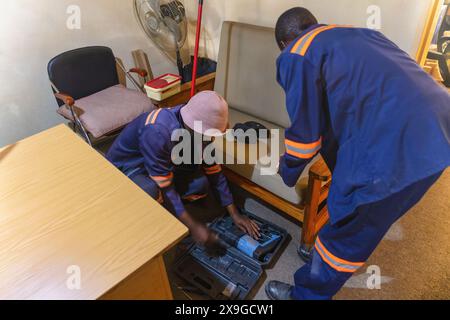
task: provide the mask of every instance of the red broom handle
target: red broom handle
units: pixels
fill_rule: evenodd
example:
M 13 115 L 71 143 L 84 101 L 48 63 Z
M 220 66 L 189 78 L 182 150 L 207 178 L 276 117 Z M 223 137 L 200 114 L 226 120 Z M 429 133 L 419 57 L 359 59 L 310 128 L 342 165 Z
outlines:
M 201 30 L 202 23 L 203 1 L 204 0 L 199 0 L 198 13 L 197 25 L 196 34 L 196 38 L 194 55 L 193 68 L 192 78 L 191 95 L 192 98 L 195 95 L 196 87 L 197 72 L 198 66 L 198 62 L 199 46 Z

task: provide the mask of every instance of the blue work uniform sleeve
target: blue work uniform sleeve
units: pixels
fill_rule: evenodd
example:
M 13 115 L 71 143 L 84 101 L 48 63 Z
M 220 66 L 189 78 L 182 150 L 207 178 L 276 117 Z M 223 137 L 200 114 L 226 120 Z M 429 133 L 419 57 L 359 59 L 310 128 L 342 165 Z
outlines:
M 203 164 L 203 170 L 208 179 L 210 185 L 212 186 L 214 194 L 219 201 L 222 206 L 226 207 L 234 203 L 233 197 L 229 189 L 228 183 L 226 178 L 223 173 L 221 165 L 216 164 L 212 165 Z
M 169 201 L 165 205 L 172 210 L 178 218 L 185 210 L 181 197 L 175 189 L 173 181 L 174 176 L 173 171 L 173 165 L 171 159 L 171 134 L 163 127 L 156 124 L 147 128 L 140 138 L 140 148 L 144 158 L 144 163 L 147 171 L 153 181 L 157 184 L 161 191 L 164 201 Z
M 283 179 L 284 183 L 290 187 L 295 186 L 301 174 L 306 166 L 317 154 L 320 150 L 322 145 L 323 115 L 322 111 L 323 105 L 323 86 L 320 74 L 320 68 L 316 67 L 306 58 L 295 54 L 287 53 L 283 53 L 279 58 L 277 62 L 277 79 L 280 85 L 285 90 L 287 110 L 291 121 L 291 126 L 285 131 L 285 144 L 286 150 L 280 161 L 279 173 Z

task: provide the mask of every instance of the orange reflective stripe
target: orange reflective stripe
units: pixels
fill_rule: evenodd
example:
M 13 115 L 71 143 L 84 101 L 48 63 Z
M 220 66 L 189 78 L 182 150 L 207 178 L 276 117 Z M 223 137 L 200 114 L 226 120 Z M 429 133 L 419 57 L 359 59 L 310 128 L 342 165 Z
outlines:
M 163 109 L 157 109 L 159 110 L 155 110 L 150 113 L 146 120 L 145 125 L 151 124 L 155 124 L 157 118 L 159 114 L 162 110 Z
M 329 26 L 323 26 L 309 32 L 298 40 L 291 50 L 291 53 L 298 53 L 298 49 L 303 47 L 307 39 L 319 30 L 321 30 L 328 27 Z
M 157 182 L 158 186 L 161 188 L 165 188 L 169 187 L 172 183 L 172 181 L 168 181 L 164 182 Z
M 313 143 L 308 144 L 300 143 L 287 139 L 285 139 L 286 149 L 286 153 L 295 157 L 302 159 L 309 159 L 313 157 L 319 152 L 322 145 L 322 138 L 319 139 L 319 140 Z
M 324 261 L 331 267 L 336 270 L 340 272 L 354 273 L 356 271 L 354 270 L 345 268 L 337 266 L 335 266 L 332 262 L 328 260 L 324 254 L 317 248 L 317 243 L 315 247 L 316 249 L 316 250 L 321 257 L 323 261 Z
M 323 26 L 315 29 L 311 31 L 298 40 L 291 50 L 290 52 L 294 54 L 298 54 L 302 56 L 304 56 L 311 45 L 314 39 L 322 32 L 336 28 L 348 28 L 353 26 L 345 25 L 330 25 L 328 26 Z
M 155 180 L 163 180 L 172 179 L 173 177 L 173 173 L 171 173 L 166 176 L 152 176 L 151 178 Z
M 161 189 L 169 186 L 172 184 L 173 177 L 173 173 L 168 174 L 170 175 L 164 176 L 151 176 L 151 179 L 155 181 Z
M 221 171 L 221 169 L 216 169 L 218 170 L 210 171 L 206 171 L 204 172 L 208 175 L 212 175 L 218 173 L 222 172 Z
M 222 171 L 222 169 L 220 165 L 214 165 L 216 166 L 208 167 L 204 167 L 204 170 L 207 175 L 210 175 L 218 173 Z
M 300 143 L 287 139 L 285 139 L 285 143 L 290 146 L 300 149 L 309 150 L 309 149 L 313 149 L 319 146 L 321 146 L 322 140 L 322 138 L 321 137 L 318 141 L 311 143 L 308 144 Z
M 303 47 L 300 52 L 300 55 L 303 56 L 305 55 L 315 37 L 319 34 L 325 31 L 336 28 L 338 26 L 333 25 L 323 28 L 322 28 L 313 33 L 309 39 L 308 39 Z
M 184 200 L 192 202 L 202 199 L 208 196 L 208 194 L 202 194 L 200 195 L 191 195 L 183 197 L 183 201 Z
M 353 273 L 357 271 L 361 267 L 364 265 L 364 262 L 356 262 L 358 263 L 348 261 L 335 256 L 325 248 L 318 236 L 315 246 L 316 251 L 327 264 L 334 269 L 340 272 L 348 272 Z
M 158 116 L 162 109 L 158 109 L 155 114 L 151 121 L 151 124 L 155 124 L 156 121 Z
M 155 111 L 151 111 L 153 112 L 150 112 L 146 120 L 145 125 L 148 125 L 150 121 L 150 120 L 153 115 Z
M 343 264 L 360 267 L 364 265 L 364 262 L 351 262 L 337 257 L 330 253 L 325 247 L 322 243 L 319 237 L 317 237 L 317 242 L 325 251 L 329 256 L 333 258 L 333 260 L 334 260 Z

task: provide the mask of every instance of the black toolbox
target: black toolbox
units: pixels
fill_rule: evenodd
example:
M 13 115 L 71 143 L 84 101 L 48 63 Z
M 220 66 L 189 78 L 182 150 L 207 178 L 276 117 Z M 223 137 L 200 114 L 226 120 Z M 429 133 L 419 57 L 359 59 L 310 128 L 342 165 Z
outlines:
M 218 233 L 226 249 L 222 256 L 210 256 L 203 247 L 194 244 L 174 263 L 174 270 L 177 275 L 213 299 L 220 300 L 224 299 L 241 300 L 246 298 L 262 276 L 265 268 L 271 264 L 278 256 L 288 237 L 288 233 L 283 229 L 242 209 L 241 213 L 246 215 L 257 223 L 261 230 L 261 238 L 257 241 L 251 238 L 235 226 L 230 216 L 226 216 L 213 222 L 209 227 Z

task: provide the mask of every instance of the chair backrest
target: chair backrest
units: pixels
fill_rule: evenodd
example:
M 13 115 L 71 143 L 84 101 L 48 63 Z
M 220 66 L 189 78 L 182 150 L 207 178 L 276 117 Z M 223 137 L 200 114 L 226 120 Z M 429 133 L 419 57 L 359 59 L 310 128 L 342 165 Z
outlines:
M 52 59 L 48 65 L 48 74 L 50 80 L 60 92 L 70 95 L 76 100 L 93 94 L 115 85 L 119 84 L 115 58 L 111 49 L 107 47 L 93 46 L 72 50 L 61 54 Z M 58 105 L 63 105 L 59 100 Z
M 290 127 L 290 121 L 286 110 L 284 93 L 276 80 L 276 66 L 275 62 L 280 53 L 279 49 L 275 41 L 275 30 L 270 28 L 227 21 L 223 23 L 216 76 L 215 90 L 223 96 L 232 108 L 282 127 Z

